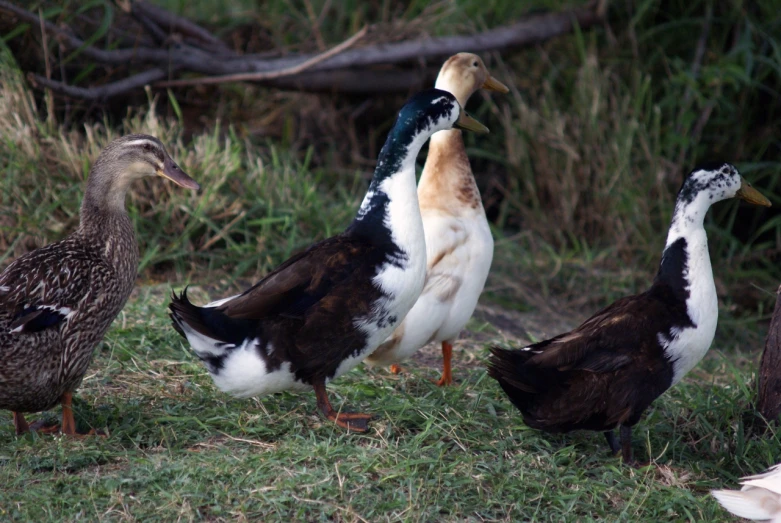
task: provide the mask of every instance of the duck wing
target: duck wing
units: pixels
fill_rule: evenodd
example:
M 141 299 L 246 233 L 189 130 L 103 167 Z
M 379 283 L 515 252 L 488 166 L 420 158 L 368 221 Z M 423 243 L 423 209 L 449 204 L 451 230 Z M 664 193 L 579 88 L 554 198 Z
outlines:
M 231 318 L 258 320 L 275 316 L 289 318 L 302 318 L 311 307 L 321 301 L 336 286 L 354 275 L 356 260 L 361 260 L 366 249 L 365 245 L 345 235 L 340 235 L 325 240 L 292 257 L 245 292 L 215 308 Z
M 17 259 L 0 274 L 0 314 L 7 330 L 13 333 L 36 332 L 55 327 L 74 316 L 87 305 L 100 308 L 100 286 L 95 282 L 109 282 L 114 278 L 113 270 L 105 264 L 100 256 L 74 243 L 66 245 L 58 242 L 39 249 Z
M 574 330 L 525 348 L 532 353 L 528 360 L 528 364 L 546 368 L 554 368 L 562 371 L 569 370 L 581 370 L 593 372 L 609 372 L 619 369 L 631 361 L 638 345 L 638 324 L 644 316 L 653 316 L 660 313 L 658 304 L 651 300 L 644 299 L 644 294 L 620 299 L 595 314 Z

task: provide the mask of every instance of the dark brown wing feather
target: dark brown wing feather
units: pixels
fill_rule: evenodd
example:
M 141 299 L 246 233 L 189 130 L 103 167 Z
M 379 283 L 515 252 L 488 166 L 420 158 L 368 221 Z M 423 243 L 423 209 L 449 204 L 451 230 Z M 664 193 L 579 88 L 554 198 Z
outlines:
M 616 370 L 629 362 L 638 342 L 638 324 L 643 322 L 643 316 L 655 316 L 664 312 L 660 303 L 643 294 L 620 299 L 595 314 L 578 327 L 569 332 L 531 346 L 531 351 L 542 351 L 531 356 L 528 363 L 535 366 L 565 370 L 577 369 L 604 372 Z
M 225 343 L 238 344 L 245 340 L 256 340 L 258 353 L 272 371 L 287 363 L 298 379 L 308 383 L 332 377 L 343 360 L 364 349 L 367 341 L 367 333 L 355 326 L 369 317 L 376 323 L 394 324 L 402 320 L 381 309 L 375 311 L 375 306 L 385 294 L 373 281 L 381 265 L 389 262 L 387 248 L 348 232 L 323 241 L 290 259 L 246 292 L 221 306 L 213 308 L 195 307 L 186 300 L 186 296 L 175 297 L 170 309 L 178 318 L 200 333 Z M 221 364 L 213 358 L 212 365 L 217 373 Z
M 527 425 L 549 431 L 565 431 L 577 429 L 610 430 L 620 423 L 634 424 L 651 402 L 671 385 L 673 370 L 656 337 L 678 323 L 682 314 L 686 316 L 685 302 L 680 302 L 666 286 L 655 284 L 649 291 L 619 300 L 594 315 L 572 331 L 530 346 L 525 350 L 509 350 L 493 347 L 488 373 L 498 381 L 507 395 L 522 413 Z
M 228 316 L 238 319 L 253 319 L 258 320 L 272 316 L 301 317 L 305 311 L 325 297 L 333 287 L 351 275 L 353 271 L 350 260 L 359 256 L 366 247 L 341 235 L 327 239 L 292 257 L 285 262 L 255 285 L 236 298 L 217 308 Z

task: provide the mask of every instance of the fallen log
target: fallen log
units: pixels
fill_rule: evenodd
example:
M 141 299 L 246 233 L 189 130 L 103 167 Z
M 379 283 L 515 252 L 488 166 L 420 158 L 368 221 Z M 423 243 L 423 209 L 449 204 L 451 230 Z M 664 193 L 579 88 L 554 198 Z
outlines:
M 35 85 L 69 97 L 91 100 L 102 100 L 122 95 L 150 84 L 156 88 L 213 83 L 247 81 L 283 88 L 313 91 L 359 92 L 363 93 L 401 91 L 418 84 L 424 75 L 408 68 L 400 73 L 401 79 L 386 81 L 389 74 L 375 71 L 378 66 L 395 66 L 437 59 L 463 51 L 482 53 L 534 45 L 570 32 L 576 27 L 586 29 L 603 20 L 603 5 L 595 3 L 565 11 L 530 15 L 510 25 L 495 28 L 476 34 L 420 39 L 390 43 L 377 43 L 356 47 L 367 28 L 325 53 L 301 54 L 270 58 L 266 55 L 241 55 L 234 52 L 203 28 L 157 7 L 138 1 L 132 2 L 125 9 L 151 38 L 165 47 L 136 46 L 118 49 L 102 49 L 89 45 L 69 28 L 56 25 L 6 0 L 0 0 L 0 10 L 32 25 L 30 30 L 44 31 L 67 49 L 75 51 L 99 64 L 126 68 L 131 64 L 135 70 L 124 79 L 97 86 L 83 87 L 70 85 L 32 73 L 28 76 Z M 182 78 L 186 74 L 200 74 L 194 78 Z

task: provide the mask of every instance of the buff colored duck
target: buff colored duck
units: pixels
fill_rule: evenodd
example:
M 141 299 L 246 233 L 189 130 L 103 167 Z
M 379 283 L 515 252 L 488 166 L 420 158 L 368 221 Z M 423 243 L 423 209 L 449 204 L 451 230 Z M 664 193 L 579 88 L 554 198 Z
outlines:
M 449 385 L 453 382 L 451 363 L 453 344 L 472 315 L 487 278 L 493 257 L 493 240 L 475 179 L 466 153 L 461 130 L 444 130 L 432 135 L 427 159 L 417 190 L 425 237 L 427 257 L 426 282 L 422 293 L 409 313 L 386 341 L 365 360 L 372 365 L 390 365 L 393 373 L 401 372 L 398 363 L 412 356 L 418 349 L 431 342 L 442 344 L 443 370 L 438 386 Z M 449 58 L 441 68 L 435 87 L 451 92 L 463 107 L 479 88 L 507 94 L 508 88 L 490 75 L 482 60 L 476 54 L 460 53 Z

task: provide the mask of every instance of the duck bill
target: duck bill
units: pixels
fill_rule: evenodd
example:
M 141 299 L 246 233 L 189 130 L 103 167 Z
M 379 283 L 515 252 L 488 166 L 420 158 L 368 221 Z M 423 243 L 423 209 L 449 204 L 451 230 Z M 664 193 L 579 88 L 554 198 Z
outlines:
M 741 177 L 741 186 L 735 195 L 739 198 L 751 204 L 756 205 L 770 207 L 771 203 L 768 198 L 767 198 L 749 184 L 746 180 Z
M 509 93 L 509 88 L 504 84 L 493 77 L 489 75 L 481 87 L 483 89 L 489 91 L 498 92 L 504 94 Z
M 453 126 L 453 127 L 457 129 L 466 130 L 474 132 L 481 134 L 485 134 L 490 132 L 488 128 L 470 116 L 464 111 L 462 111 L 458 119 Z
M 170 180 L 180 186 L 186 188 L 196 190 L 200 188 L 199 184 L 187 175 L 170 157 L 166 157 L 163 168 L 162 170 L 158 170 L 157 174 L 162 177 Z

